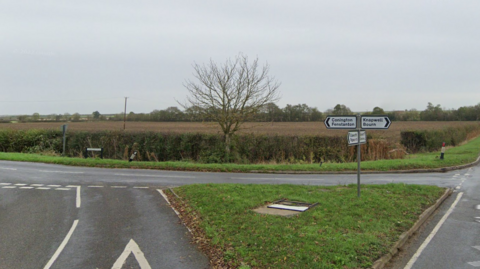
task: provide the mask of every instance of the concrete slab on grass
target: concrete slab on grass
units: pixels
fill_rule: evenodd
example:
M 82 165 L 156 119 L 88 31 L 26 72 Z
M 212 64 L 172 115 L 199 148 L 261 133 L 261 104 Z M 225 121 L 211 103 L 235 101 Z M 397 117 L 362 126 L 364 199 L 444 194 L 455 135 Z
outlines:
M 271 208 L 266 207 L 269 205 L 265 205 L 260 207 L 252 210 L 255 212 L 261 214 L 277 215 L 282 216 L 288 217 L 300 214 L 303 212 L 288 210 L 279 209 Z

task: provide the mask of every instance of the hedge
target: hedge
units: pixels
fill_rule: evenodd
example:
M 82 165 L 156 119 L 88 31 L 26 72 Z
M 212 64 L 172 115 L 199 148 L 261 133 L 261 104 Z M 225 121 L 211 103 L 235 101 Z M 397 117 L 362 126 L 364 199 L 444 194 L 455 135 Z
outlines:
M 328 137 L 322 136 L 300 136 L 266 135 L 253 134 L 237 135 L 232 139 L 232 151 L 231 156 L 225 157 L 225 146 L 222 135 L 191 133 L 178 134 L 174 133 L 142 132 L 100 131 L 94 132 L 75 131 L 67 133 L 66 156 L 75 157 L 82 157 L 85 147 L 104 147 L 104 158 L 127 160 L 133 151 L 137 151 L 137 161 L 191 161 L 209 163 L 221 162 L 258 163 L 272 162 L 281 163 L 293 163 L 348 162 L 356 160 L 356 147 L 348 147 L 345 136 Z M 40 153 L 61 154 L 63 145 L 61 131 L 47 130 L 0 130 L 0 151 L 7 152 Z M 403 157 L 390 154 L 390 145 L 383 140 L 371 139 L 371 136 L 366 146 L 362 146 L 362 160 L 388 159 Z

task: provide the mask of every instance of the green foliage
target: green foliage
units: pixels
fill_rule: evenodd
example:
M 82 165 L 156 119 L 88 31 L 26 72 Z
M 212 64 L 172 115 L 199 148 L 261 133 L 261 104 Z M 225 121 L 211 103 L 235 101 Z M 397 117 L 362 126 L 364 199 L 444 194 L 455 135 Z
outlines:
M 248 164 L 248 160 L 242 160 L 241 164 L 227 163 L 203 163 L 187 161 L 188 160 L 173 162 L 152 162 L 157 160 L 153 157 L 149 162 L 129 162 L 126 160 L 120 160 L 106 159 L 96 160 L 92 158 L 67 158 L 54 156 L 53 152 L 48 150 L 40 154 L 6 153 L 0 152 L 0 160 L 17 161 L 37 162 L 79 166 L 114 168 L 157 169 L 188 171 L 242 172 L 247 172 L 258 171 L 256 172 L 287 171 L 312 172 L 353 171 L 357 170 L 357 162 L 338 163 L 309 164 L 302 161 L 294 164 Z M 361 167 L 363 171 L 383 171 L 438 168 L 449 167 L 467 164 L 473 162 L 478 158 L 480 146 L 480 137 L 478 137 L 463 145 L 456 147 L 447 149 L 446 155 L 444 160 L 438 159 L 439 152 L 429 153 L 419 153 L 407 155 L 405 159 L 375 160 L 377 161 L 362 161 Z
M 249 185 L 233 184 L 198 184 L 183 186 L 175 190 L 189 206 L 184 212 L 190 212 L 201 220 L 200 227 L 211 241 L 211 245 L 224 251 L 224 260 L 237 262 L 257 268 L 370 268 L 373 262 L 389 251 L 400 235 L 411 227 L 422 212 L 432 204 L 444 193 L 444 189 L 434 186 L 426 186 L 399 184 L 375 185 L 362 186 L 362 197 L 358 199 L 356 185 L 342 186 L 331 186 L 267 185 L 253 184 Z M 253 213 L 252 209 L 283 198 L 290 200 L 320 204 L 305 212 L 291 218 Z
M 104 148 L 104 157 L 111 159 L 126 159 L 137 149 L 137 160 L 144 161 L 192 161 L 206 163 L 223 163 L 227 162 L 250 163 L 262 163 L 266 162 L 283 163 L 287 162 L 296 163 L 344 162 L 356 160 L 355 148 L 348 147 L 345 137 L 299 136 L 265 135 L 250 134 L 234 136 L 232 152 L 230 159 L 226 159 L 224 139 L 221 135 L 190 133 L 179 134 L 171 133 L 139 132 L 128 133 L 119 131 L 82 132 L 77 131 L 68 133 L 66 149 L 66 156 L 75 157 L 83 156 L 84 149 L 88 147 Z M 26 131 L 0 130 L 0 150 L 4 152 L 25 152 L 36 153 L 46 150 L 61 153 L 62 149 L 62 136 L 61 131 L 45 130 L 30 130 Z M 28 150 L 35 147 L 36 151 Z M 366 148 L 370 147 L 369 143 Z
M 454 128 L 450 127 L 442 130 L 434 130 L 412 131 L 401 131 L 401 144 L 405 146 L 408 151 L 413 153 L 418 152 L 430 152 L 439 150 L 442 146 L 443 142 L 445 142 L 447 146 L 457 146 L 466 140 L 474 134 L 478 134 L 480 131 L 480 125 L 469 125 L 467 126 Z

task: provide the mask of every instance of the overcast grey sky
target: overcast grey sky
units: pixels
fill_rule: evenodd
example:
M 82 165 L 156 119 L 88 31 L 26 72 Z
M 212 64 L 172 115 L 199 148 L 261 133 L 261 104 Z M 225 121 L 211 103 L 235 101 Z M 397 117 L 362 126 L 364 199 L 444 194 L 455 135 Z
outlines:
M 371 111 L 376 105 L 388 110 L 415 109 L 423 110 L 429 102 L 451 109 L 480 103 L 480 0 L 432 1 L 406 0 L 397 1 L 373 0 L 292 1 L 282 0 L 253 0 L 231 1 L 220 0 L 132 1 L 119 0 L 111 1 L 0 0 L 0 115 L 15 114 L 90 113 L 97 110 L 104 114 L 123 112 L 124 97 L 129 96 L 127 111 L 148 113 L 155 109 L 165 109 L 170 106 L 178 106 L 175 100 L 184 100 L 187 92 L 183 86 L 185 79 L 192 79 L 193 63 L 206 63 L 211 59 L 220 63 L 241 53 L 270 65 L 272 74 L 282 83 L 280 88 L 282 97 L 278 105 L 306 103 L 323 111 L 341 103 L 356 111 Z

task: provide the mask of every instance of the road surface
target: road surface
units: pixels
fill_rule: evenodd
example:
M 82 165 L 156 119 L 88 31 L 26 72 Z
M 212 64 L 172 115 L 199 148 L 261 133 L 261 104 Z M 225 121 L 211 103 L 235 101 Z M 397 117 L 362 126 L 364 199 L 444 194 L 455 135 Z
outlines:
M 0 161 L 0 268 L 198 268 L 209 268 L 208 260 L 191 242 L 190 235 L 161 195 L 159 190 L 171 187 L 196 183 L 286 184 L 323 185 L 356 184 L 357 175 L 308 175 L 179 172 L 168 171 L 88 168 L 46 164 Z M 475 180 L 480 174 L 476 168 L 442 173 L 420 174 L 374 174 L 362 175 L 362 184 L 384 184 L 388 183 L 429 184 L 444 187 L 460 188 L 455 194 L 462 192 L 463 196 L 436 236 L 416 261 L 413 268 L 475 268 L 468 262 L 480 262 L 480 213 L 475 207 L 480 204 L 480 197 L 476 198 L 480 187 Z M 405 252 L 392 266 L 403 268 L 414 252 Z M 411 249 L 417 248 L 423 238 L 419 237 L 418 243 L 413 242 Z M 448 257 L 448 261 L 433 262 L 439 260 L 438 256 Z M 445 238 L 446 242 L 434 243 L 437 238 Z M 429 233 L 431 228 L 426 227 L 424 233 Z M 453 196 L 448 203 L 452 204 Z

